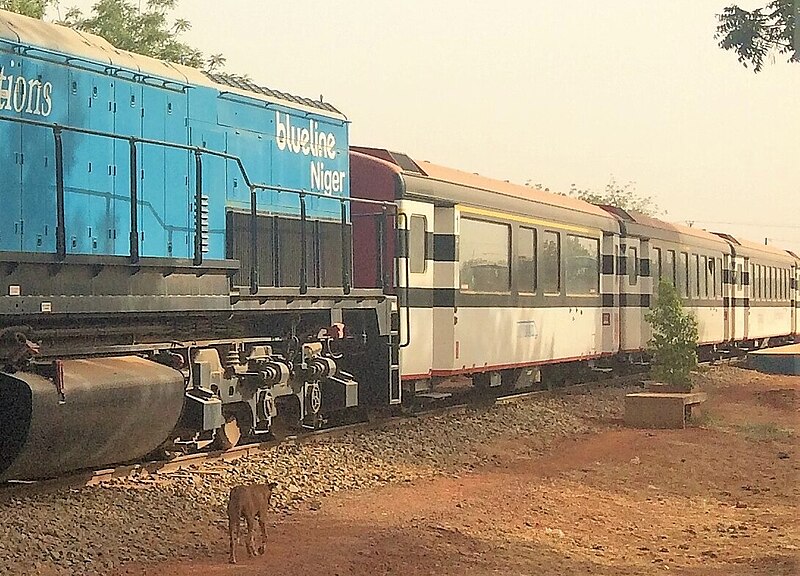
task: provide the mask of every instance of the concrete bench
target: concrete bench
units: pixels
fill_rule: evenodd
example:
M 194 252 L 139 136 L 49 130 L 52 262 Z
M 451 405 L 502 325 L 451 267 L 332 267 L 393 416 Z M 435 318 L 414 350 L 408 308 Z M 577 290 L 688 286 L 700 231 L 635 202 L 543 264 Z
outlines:
M 625 422 L 627 426 L 642 428 L 685 428 L 687 417 L 691 416 L 692 407 L 706 401 L 708 395 L 699 392 L 691 393 L 641 392 L 626 395 L 625 404 Z

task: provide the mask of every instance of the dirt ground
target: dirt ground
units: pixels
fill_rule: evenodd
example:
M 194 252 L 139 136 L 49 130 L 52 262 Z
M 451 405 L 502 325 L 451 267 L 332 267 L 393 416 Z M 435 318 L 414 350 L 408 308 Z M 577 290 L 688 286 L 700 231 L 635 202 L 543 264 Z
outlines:
M 250 559 L 241 547 L 239 565 L 227 564 L 226 523 L 220 518 L 185 535 L 212 541 L 207 558 L 178 558 L 164 565 L 129 567 L 121 574 L 237 576 L 314 574 L 368 576 L 384 575 L 584 574 L 800 575 L 800 455 L 797 451 L 800 413 L 800 377 L 767 376 L 738 368 L 708 370 L 698 381 L 710 398 L 689 429 L 656 431 L 625 429 L 619 421 L 601 422 L 601 432 L 568 438 L 543 452 L 535 432 L 485 447 L 496 456 L 492 465 L 463 474 L 426 481 L 336 494 L 291 516 L 274 516 L 266 555 Z

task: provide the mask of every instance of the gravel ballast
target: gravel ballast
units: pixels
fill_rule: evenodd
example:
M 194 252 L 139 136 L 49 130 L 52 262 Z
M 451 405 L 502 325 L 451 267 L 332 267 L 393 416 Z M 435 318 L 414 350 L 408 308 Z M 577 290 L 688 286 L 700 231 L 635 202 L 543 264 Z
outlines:
M 338 491 L 420 480 L 444 474 L 461 474 L 494 461 L 488 446 L 490 442 L 523 437 L 532 450 L 544 449 L 557 438 L 594 431 L 596 423 L 622 417 L 623 388 L 603 388 L 580 394 L 534 398 L 481 410 L 465 410 L 447 415 L 410 418 L 384 428 L 350 431 L 311 442 L 285 442 L 272 449 L 227 462 L 220 460 L 173 472 L 114 480 L 95 487 L 56 490 L 34 495 L 12 497 L 0 491 L 0 574 L 106 574 L 120 565 L 208 555 L 221 541 L 220 527 L 228 526 L 223 509 L 231 486 L 268 480 L 277 482 L 272 508 L 287 515 L 302 507 L 324 506 L 324 496 Z

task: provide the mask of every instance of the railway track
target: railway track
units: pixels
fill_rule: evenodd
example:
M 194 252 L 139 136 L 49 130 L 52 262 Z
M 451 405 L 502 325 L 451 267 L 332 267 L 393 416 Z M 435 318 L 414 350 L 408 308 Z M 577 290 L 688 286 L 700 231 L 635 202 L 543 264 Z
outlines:
M 224 451 L 210 451 L 178 456 L 165 461 L 153 461 L 122 465 L 112 468 L 77 472 L 53 479 L 34 481 L 11 481 L 0 486 L 0 497 L 32 493 L 62 488 L 77 488 L 99 485 L 112 480 L 145 473 L 153 475 L 167 474 L 217 461 L 229 461 L 270 450 L 286 442 L 309 443 L 331 438 L 354 431 L 366 431 L 391 427 L 409 419 L 445 415 L 469 409 L 477 409 L 513 403 L 550 395 L 562 395 L 602 387 L 628 384 L 642 378 L 640 373 L 622 376 L 617 376 L 550 389 L 513 392 L 493 397 L 484 395 L 468 394 L 466 399 L 445 405 L 431 405 L 402 415 L 384 416 L 367 421 L 319 430 L 288 434 L 267 441 L 240 445 Z
M 154 475 L 168 474 L 214 462 L 234 460 L 273 449 L 287 442 L 300 443 L 312 443 L 355 431 L 366 432 L 372 430 L 388 428 L 413 418 L 422 418 L 447 415 L 469 409 L 478 409 L 514 403 L 542 397 L 572 394 L 610 386 L 625 386 L 641 380 L 645 370 L 632 373 L 572 384 L 551 389 L 542 389 L 510 392 L 496 396 L 472 393 L 446 405 L 433 404 L 402 415 L 383 416 L 367 421 L 319 430 L 288 434 L 263 442 L 243 444 L 224 451 L 207 451 L 178 456 L 164 461 L 152 461 L 121 465 L 113 468 L 78 472 L 57 478 L 37 481 L 10 481 L 0 486 L 0 497 L 11 497 L 63 488 L 75 488 L 97 486 L 109 481 L 144 474 Z M 741 356 L 713 362 L 701 362 L 700 366 L 720 363 L 729 364 L 741 361 Z

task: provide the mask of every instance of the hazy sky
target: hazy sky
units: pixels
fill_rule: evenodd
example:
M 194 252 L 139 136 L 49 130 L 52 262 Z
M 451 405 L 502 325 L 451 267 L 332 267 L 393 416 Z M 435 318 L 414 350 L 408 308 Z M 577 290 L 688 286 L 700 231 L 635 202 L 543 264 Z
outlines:
M 739 65 L 734 54 L 720 50 L 714 38 L 715 16 L 728 2 L 712 0 L 604 0 L 504 0 L 466 2 L 453 0 L 350 0 L 331 2 L 304 0 L 179 0 L 174 16 L 188 19 L 193 27 L 184 40 L 207 53 L 224 53 L 229 72 L 245 73 L 262 85 L 311 97 L 322 95 L 351 118 L 351 143 L 396 149 L 417 158 L 520 183 L 530 180 L 560 191 L 572 185 L 602 190 L 612 174 L 620 182 L 634 181 L 638 191 L 652 195 L 669 219 L 740 234 L 762 242 L 765 236 L 800 251 L 800 64 L 788 64 L 781 58 L 757 75 Z M 65 6 L 89 7 L 94 0 L 61 0 Z M 741 0 L 740 5 L 749 9 L 767 1 Z

